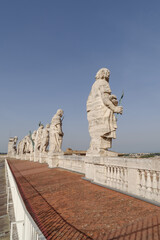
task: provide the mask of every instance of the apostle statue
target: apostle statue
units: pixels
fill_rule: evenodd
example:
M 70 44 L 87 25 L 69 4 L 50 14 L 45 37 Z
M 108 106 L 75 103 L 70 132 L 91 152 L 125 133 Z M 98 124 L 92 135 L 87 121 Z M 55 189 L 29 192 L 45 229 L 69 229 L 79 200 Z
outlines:
M 107 156 L 109 155 L 108 150 L 108 149 L 112 147 L 112 139 L 116 139 L 116 133 L 117 125 L 116 118 L 114 114 L 115 113 L 122 114 L 123 110 L 122 106 L 118 106 L 118 102 L 116 96 L 111 94 L 111 90 L 109 84 L 110 71 L 106 68 L 102 68 L 97 72 L 96 76 L 96 80 L 93 85 L 87 101 L 87 116 L 89 124 L 89 131 L 91 139 L 90 146 L 90 147 L 87 152 L 88 155 L 102 155 Z
M 8 156 L 14 156 L 16 153 L 17 149 L 16 145 L 18 140 L 18 137 L 17 136 L 9 138 L 8 147 Z
M 42 136 L 42 140 L 41 144 L 40 151 L 44 153 L 47 152 L 47 148 L 49 145 L 49 132 L 50 124 L 47 124 L 45 128 L 43 130 Z
M 63 136 L 64 135 L 62 129 L 62 123 L 63 111 L 62 109 L 58 109 L 56 114 L 53 116 L 50 126 L 50 134 L 49 151 L 51 153 L 60 153 L 62 152 L 61 148 L 62 144 Z
M 35 141 L 34 152 L 37 152 L 35 153 L 40 152 L 41 145 L 42 139 L 43 129 L 44 127 L 41 123 L 37 131 L 36 132 Z

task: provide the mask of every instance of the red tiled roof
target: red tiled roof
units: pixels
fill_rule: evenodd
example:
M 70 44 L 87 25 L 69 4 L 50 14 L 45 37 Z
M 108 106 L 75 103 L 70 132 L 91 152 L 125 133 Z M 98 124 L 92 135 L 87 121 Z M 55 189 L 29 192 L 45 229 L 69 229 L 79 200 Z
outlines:
M 47 165 L 33 162 L 10 159 L 8 162 L 15 178 L 21 194 L 27 208 L 33 218 L 47 239 L 73 239 L 77 240 L 81 239 L 108 240 L 118 239 L 120 240 L 125 239 L 160 240 L 160 208 L 150 204 L 131 197 L 96 185 L 82 179 L 83 175 L 64 170 L 65 169 L 49 169 Z

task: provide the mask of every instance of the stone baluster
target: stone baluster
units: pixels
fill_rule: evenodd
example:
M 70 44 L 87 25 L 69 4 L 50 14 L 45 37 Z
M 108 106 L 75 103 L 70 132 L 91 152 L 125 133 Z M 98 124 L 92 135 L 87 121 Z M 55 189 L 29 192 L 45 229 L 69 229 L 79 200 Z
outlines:
M 121 173 L 122 181 L 122 189 L 124 192 L 125 188 L 125 184 L 124 173 L 124 168 L 122 168 L 122 175 Z
M 116 188 L 116 168 L 117 167 L 113 166 L 113 187 Z
M 142 174 L 140 169 L 136 170 L 138 171 L 138 192 L 141 197 L 142 193 L 141 195 L 142 190 L 141 192 L 142 184 Z
M 120 189 L 120 169 L 121 168 L 117 167 L 117 189 Z
M 107 185 L 110 186 L 111 179 L 110 178 L 110 166 L 108 166 L 107 169 Z
M 112 188 L 112 166 L 110 166 L 110 185 Z
M 107 178 L 107 167 L 106 166 L 102 167 L 104 168 L 104 172 L 103 173 L 104 179 L 103 183 L 106 184 Z
M 124 189 L 127 193 L 128 189 L 128 175 L 127 168 L 124 168 Z
M 111 179 L 110 177 L 111 182 L 110 180 L 110 186 L 113 187 L 113 166 L 111 166 L 110 169 L 110 173 Z
M 142 185 L 141 190 L 141 194 L 144 198 L 145 196 L 146 191 L 146 187 L 145 174 L 145 170 L 141 170 L 141 177 L 142 175 L 141 182 L 141 187 Z
M 146 188 L 147 186 L 146 197 L 150 199 L 151 199 L 152 195 L 152 187 L 151 176 L 151 172 L 149 171 L 147 171 L 147 175 Z
M 152 184 L 153 190 L 152 199 L 156 201 L 157 199 L 158 191 L 157 180 L 157 176 L 156 172 L 153 172 L 153 186 Z
M 123 175 L 122 167 L 120 167 L 119 172 L 119 185 L 121 191 L 122 189 L 122 185 L 123 187 L 122 182 L 122 173 Z
M 160 197 L 160 172 L 157 172 L 157 201 L 159 201 Z
M 112 181 L 111 179 L 112 183 L 112 187 L 114 187 L 114 166 L 110 167 L 112 168 Z

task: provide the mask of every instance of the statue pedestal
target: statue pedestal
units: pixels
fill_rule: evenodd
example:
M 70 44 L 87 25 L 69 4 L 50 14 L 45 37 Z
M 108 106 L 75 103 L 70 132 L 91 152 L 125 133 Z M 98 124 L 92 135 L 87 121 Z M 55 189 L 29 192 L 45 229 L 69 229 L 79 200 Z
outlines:
M 34 153 L 33 151 L 30 155 L 30 161 L 34 161 Z
M 34 151 L 34 162 L 39 162 L 40 160 L 40 152 L 36 151 L 35 153 Z
M 47 163 L 48 159 L 48 152 L 42 153 L 44 152 L 40 153 L 40 157 L 39 162 L 42 163 Z
M 118 157 L 118 153 L 112 151 L 104 150 L 96 151 L 92 150 L 94 151 L 88 150 L 86 154 L 86 156 L 93 157 L 91 156 L 102 157 L 100 156 L 105 157 Z
M 23 154 L 19 154 L 15 157 L 18 158 L 16 159 L 23 160 L 22 155 Z
M 63 151 L 59 152 L 49 152 L 48 155 L 48 164 L 50 168 L 60 167 L 59 166 L 59 156 L 60 156 L 64 155 Z
M 20 159 L 20 157 L 17 153 L 15 157 L 16 159 Z
M 27 160 L 25 158 L 25 154 L 22 154 L 20 159 L 23 160 Z
M 30 160 L 30 153 L 26 153 L 25 156 L 25 160 L 31 161 Z

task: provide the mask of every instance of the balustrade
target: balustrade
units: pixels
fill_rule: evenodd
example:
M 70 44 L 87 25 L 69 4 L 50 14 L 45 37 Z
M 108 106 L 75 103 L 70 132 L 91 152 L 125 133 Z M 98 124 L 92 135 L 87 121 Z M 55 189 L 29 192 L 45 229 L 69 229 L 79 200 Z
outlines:
M 106 176 L 105 181 L 106 185 L 114 188 L 123 190 L 127 191 L 128 183 L 127 168 L 117 166 L 113 166 L 114 165 L 110 166 L 106 166 Z
M 160 199 L 160 180 L 159 175 L 160 177 L 160 172 L 156 171 L 146 170 L 139 170 L 139 192 L 140 196 L 157 201 L 159 201 Z

